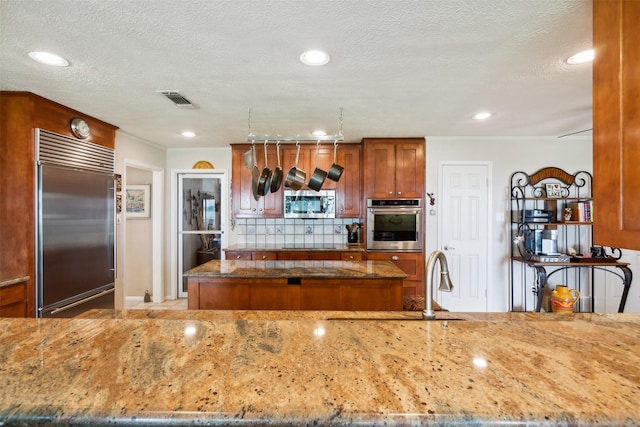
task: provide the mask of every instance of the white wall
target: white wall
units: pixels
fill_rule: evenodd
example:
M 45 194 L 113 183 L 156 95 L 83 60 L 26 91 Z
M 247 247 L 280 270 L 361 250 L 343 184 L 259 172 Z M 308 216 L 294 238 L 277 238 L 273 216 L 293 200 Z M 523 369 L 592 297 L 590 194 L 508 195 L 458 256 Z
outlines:
M 426 192 L 433 193 L 439 203 L 438 171 L 442 161 L 490 161 L 492 165 L 492 198 L 489 217 L 491 223 L 490 238 L 491 252 L 490 256 L 491 282 L 489 286 L 489 311 L 506 311 L 509 307 L 509 251 L 510 247 L 509 234 L 509 179 L 511 174 L 516 171 L 532 173 L 546 166 L 560 167 L 570 173 L 574 173 L 580 170 L 592 171 L 592 137 L 568 137 L 560 139 L 553 137 L 544 138 L 536 137 L 505 138 L 477 137 L 426 137 Z M 427 253 L 437 249 L 438 239 L 437 216 L 426 215 L 426 249 Z M 625 312 L 640 312 L 640 286 L 632 285 Z M 640 253 L 623 249 L 624 261 L 632 262 L 631 269 L 636 271 L 640 265 Z M 495 221 L 498 213 L 503 213 L 506 221 Z M 609 305 L 606 311 L 612 311 Z
M 125 249 L 126 259 L 124 263 L 124 276 L 126 280 L 124 284 L 124 291 L 125 299 L 132 297 L 142 298 L 146 290 L 152 295 L 152 259 L 151 242 L 153 242 L 152 227 L 152 222 L 151 218 L 143 218 L 127 219 L 126 228 L 126 237 L 123 243 Z M 126 185 L 152 184 L 152 173 L 149 171 L 126 166 Z M 151 215 L 158 214 L 151 211 Z
M 165 163 L 166 157 L 165 150 L 159 147 L 151 145 L 144 141 L 122 132 L 117 132 L 115 145 L 116 159 L 115 170 L 117 174 L 121 174 L 126 179 L 126 170 L 125 161 L 131 161 L 151 166 L 156 169 L 165 169 Z M 123 212 L 120 216 L 117 228 L 117 272 L 115 297 L 116 303 L 116 308 L 122 308 L 124 303 L 125 291 L 124 286 L 128 281 L 125 272 L 125 266 L 132 261 L 129 257 L 135 249 L 131 247 L 127 248 L 126 242 L 127 232 Z M 135 244 L 145 245 L 147 249 L 154 243 L 151 241 L 144 241 Z M 166 189 L 164 187 L 161 192 L 166 193 Z M 166 241 L 166 237 L 157 240 Z M 138 297 L 143 297 L 143 293 Z M 162 276 L 167 277 L 166 273 Z

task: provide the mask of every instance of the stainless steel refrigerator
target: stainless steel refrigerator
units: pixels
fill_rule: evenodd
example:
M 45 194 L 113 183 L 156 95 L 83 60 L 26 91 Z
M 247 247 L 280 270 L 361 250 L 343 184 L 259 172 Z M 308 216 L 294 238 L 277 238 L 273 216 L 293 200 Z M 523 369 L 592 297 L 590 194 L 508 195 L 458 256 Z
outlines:
M 115 211 L 114 150 L 98 145 L 37 129 L 36 194 L 36 287 L 37 317 L 71 317 L 93 308 L 114 309 L 115 251 Z

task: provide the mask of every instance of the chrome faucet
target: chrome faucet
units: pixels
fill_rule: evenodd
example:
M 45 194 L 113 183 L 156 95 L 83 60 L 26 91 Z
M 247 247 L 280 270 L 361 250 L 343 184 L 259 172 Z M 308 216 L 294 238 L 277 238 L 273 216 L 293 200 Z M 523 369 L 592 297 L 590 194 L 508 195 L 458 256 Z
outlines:
M 441 279 L 439 287 L 439 291 L 451 292 L 454 288 L 449 276 L 448 266 L 445 254 L 441 251 L 437 250 L 431 253 L 426 264 L 425 304 L 427 305 L 423 313 L 423 319 L 432 320 L 436 318 L 433 308 L 433 277 L 436 263 L 439 259 L 440 265 L 440 271 Z

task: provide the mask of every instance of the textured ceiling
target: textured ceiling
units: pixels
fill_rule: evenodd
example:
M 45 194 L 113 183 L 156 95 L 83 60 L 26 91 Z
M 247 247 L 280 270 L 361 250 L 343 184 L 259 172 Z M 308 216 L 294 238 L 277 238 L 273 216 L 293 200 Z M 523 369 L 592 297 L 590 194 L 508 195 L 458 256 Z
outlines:
M 47 0 L 0 0 L 0 84 L 2 90 L 30 91 L 120 127 L 122 131 L 158 145 L 170 147 L 222 146 L 246 140 L 251 109 L 251 130 L 257 134 L 304 135 L 316 128 L 325 128 L 330 134 L 339 131 L 339 110 L 343 107 L 343 129 L 346 141 L 357 141 L 366 136 L 557 136 L 592 128 L 591 65 L 568 66 L 563 60 L 574 53 L 591 47 L 591 0 L 281 0 Z M 55 52 L 70 60 L 70 68 L 52 68 L 32 61 L 26 54 L 34 50 Z M 326 49 L 332 61 L 325 67 L 306 67 L 297 58 L 309 48 Z M 178 109 L 157 90 L 177 90 L 198 107 L 192 110 Z M 470 120 L 477 110 L 490 110 L 496 117 L 483 123 Z M 178 134 L 188 128 L 199 134 L 195 139 L 185 139 Z

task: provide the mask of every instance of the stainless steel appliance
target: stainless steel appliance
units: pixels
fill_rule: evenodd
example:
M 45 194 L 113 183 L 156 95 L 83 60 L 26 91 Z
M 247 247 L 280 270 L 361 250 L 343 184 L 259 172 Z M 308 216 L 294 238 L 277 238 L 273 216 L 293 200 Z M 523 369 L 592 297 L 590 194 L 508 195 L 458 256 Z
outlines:
M 421 229 L 422 219 L 422 203 L 420 199 L 367 199 L 368 218 L 367 227 L 367 249 L 383 251 L 423 251 L 423 238 Z
M 37 152 L 36 169 L 36 228 L 36 303 L 38 317 L 70 317 L 92 308 L 114 308 L 115 252 L 115 184 L 113 175 L 115 160 L 114 151 L 108 148 L 53 133 L 45 130 L 36 129 Z
M 293 191 L 295 190 L 284 190 L 284 218 L 335 218 L 335 190 L 323 190 L 319 191 L 305 190 Z

